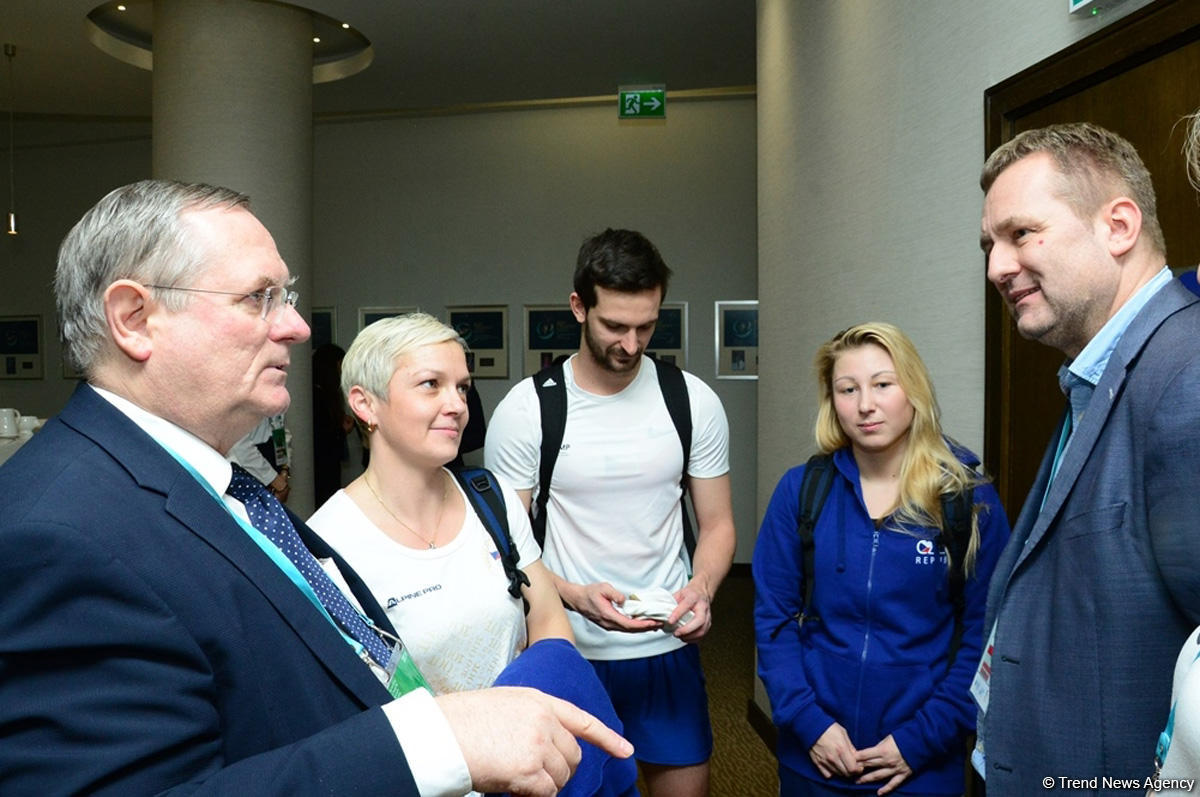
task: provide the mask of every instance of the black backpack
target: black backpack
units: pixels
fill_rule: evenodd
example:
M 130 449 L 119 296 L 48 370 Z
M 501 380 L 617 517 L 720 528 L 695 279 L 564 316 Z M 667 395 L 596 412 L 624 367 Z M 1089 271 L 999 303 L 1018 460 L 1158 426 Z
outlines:
M 957 494 L 941 494 L 942 528 L 935 539 L 935 545 L 948 553 L 951 565 L 949 572 L 949 595 L 955 611 L 955 627 L 951 643 L 949 660 L 952 665 L 961 640 L 963 624 L 965 573 L 965 555 L 969 545 L 972 523 L 973 491 L 969 489 Z M 801 623 L 820 619 L 811 609 L 814 579 L 814 529 L 826 499 L 830 492 L 835 472 L 832 454 L 815 454 L 807 461 L 799 490 L 799 504 L 797 514 L 797 532 L 801 541 L 805 594 L 802 612 L 798 619 Z
M 563 355 L 533 376 L 534 386 L 539 401 L 542 438 L 540 453 L 539 484 L 538 494 L 530 513 L 534 535 L 539 545 L 544 547 L 546 530 L 546 508 L 552 475 L 563 439 L 567 416 L 567 398 L 562 364 L 570 355 Z M 683 371 L 673 365 L 651 357 L 656 368 L 659 384 L 666 407 L 678 434 L 683 452 L 683 464 L 680 481 L 683 492 L 681 497 L 684 539 L 690 561 L 694 553 L 695 539 L 689 516 L 686 481 L 692 438 L 692 428 L 689 399 Z
M 529 586 L 530 582 L 526 574 L 518 568 L 519 553 L 512 541 L 508 525 L 505 502 L 499 486 L 491 472 L 483 468 L 465 468 L 452 471 L 462 487 L 479 519 L 492 538 L 499 554 L 509 583 L 508 591 L 512 597 L 524 599 L 521 590 L 522 585 Z M 526 614 L 530 610 L 526 600 L 524 606 Z

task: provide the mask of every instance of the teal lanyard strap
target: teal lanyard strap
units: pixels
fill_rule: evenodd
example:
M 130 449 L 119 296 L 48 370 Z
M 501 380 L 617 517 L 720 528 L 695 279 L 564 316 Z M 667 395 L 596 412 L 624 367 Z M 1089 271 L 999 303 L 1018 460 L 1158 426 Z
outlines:
M 1073 425 L 1072 420 L 1072 413 L 1070 405 L 1068 404 L 1064 421 L 1062 427 L 1062 431 L 1059 437 L 1054 460 L 1053 461 L 1050 475 L 1043 494 L 1041 506 L 1044 507 L 1046 499 L 1051 489 L 1059 468 L 1068 441 L 1071 434 Z
M 294 563 L 267 538 L 251 524 L 236 514 L 215 491 L 209 483 L 185 460 L 170 448 L 163 446 L 181 465 L 239 525 L 245 532 L 284 573 L 334 627 L 361 659 L 366 655 L 366 651 L 360 643 L 344 631 L 324 607 L 308 582 L 296 567 Z M 374 629 L 374 624 L 369 618 L 363 617 L 368 626 Z

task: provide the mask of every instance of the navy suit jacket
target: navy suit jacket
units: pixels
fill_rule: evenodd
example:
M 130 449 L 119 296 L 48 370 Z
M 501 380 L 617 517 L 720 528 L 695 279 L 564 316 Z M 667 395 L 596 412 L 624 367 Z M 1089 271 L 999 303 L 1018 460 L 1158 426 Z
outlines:
M 1043 792 L 1042 778 L 1099 778 L 1097 792 L 1104 792 L 1102 777 L 1143 779 L 1152 772 L 1155 745 L 1167 718 L 1174 665 L 1180 645 L 1200 620 L 1200 306 L 1197 297 L 1173 280 L 1149 301 L 1121 338 L 1062 459 L 1057 477 L 1048 483 L 1058 437 L 1054 437 L 990 585 L 986 629 L 996 628 L 989 705 L 982 724 L 987 764 L 986 784 L 990 797 L 1024 796 Z
M 259 548 L 206 489 L 136 425 L 86 385 L 81 385 L 64 410 L 0 469 L 0 794 L 148 794 L 162 792 L 302 795 L 371 793 L 413 795 L 417 792 L 402 751 L 380 707 L 390 695 L 331 624 Z M 385 629 L 391 626 L 356 574 L 296 518 L 292 520 L 318 557 L 334 556 L 365 610 Z

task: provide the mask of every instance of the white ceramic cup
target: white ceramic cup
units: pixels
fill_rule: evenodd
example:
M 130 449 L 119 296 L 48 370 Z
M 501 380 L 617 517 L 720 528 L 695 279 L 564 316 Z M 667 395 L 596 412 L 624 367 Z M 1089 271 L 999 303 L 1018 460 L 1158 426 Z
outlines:
M 27 436 L 32 435 L 37 428 L 40 422 L 39 417 L 32 415 L 21 415 L 18 419 L 17 424 L 18 436 Z
M 18 428 L 17 424 L 20 416 L 18 411 L 13 408 L 0 408 L 0 437 L 5 437 L 7 438 L 16 437 L 18 433 Z

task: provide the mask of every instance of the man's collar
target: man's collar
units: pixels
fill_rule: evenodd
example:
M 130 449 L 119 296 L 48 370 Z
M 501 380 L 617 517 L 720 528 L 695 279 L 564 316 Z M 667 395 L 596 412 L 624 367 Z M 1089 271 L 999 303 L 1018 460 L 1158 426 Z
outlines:
M 199 438 L 177 425 L 153 414 L 124 397 L 103 388 L 92 385 L 93 390 L 133 422 L 156 442 L 188 463 L 212 488 L 219 495 L 224 494 L 232 477 L 231 465 L 221 454 Z
M 576 374 L 576 365 L 580 363 L 584 355 L 580 352 L 569 357 L 563 364 L 564 377 L 568 386 L 588 395 L 600 399 L 608 399 L 622 395 L 642 378 L 649 360 L 645 354 L 641 355 L 637 368 L 632 372 L 632 376 L 624 384 L 609 392 L 597 392 L 580 384 Z M 596 372 L 602 376 L 602 370 L 597 365 Z M 604 387 L 611 387 L 609 384 Z
M 1128 326 L 1154 295 L 1173 279 L 1170 268 L 1165 266 L 1127 300 L 1073 360 L 1068 363 L 1067 368 L 1072 375 L 1094 386 L 1098 383 L 1112 354 Z

